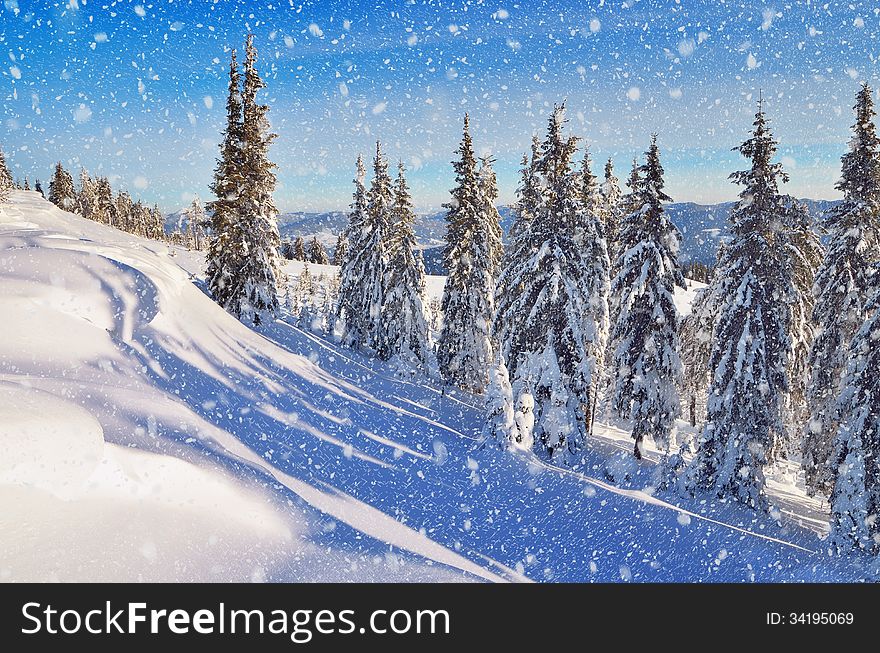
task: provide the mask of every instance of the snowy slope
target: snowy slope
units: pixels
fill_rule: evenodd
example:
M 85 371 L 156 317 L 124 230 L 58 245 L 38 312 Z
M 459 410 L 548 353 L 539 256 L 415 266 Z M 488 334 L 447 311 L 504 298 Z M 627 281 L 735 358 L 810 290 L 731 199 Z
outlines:
M 559 470 L 526 454 L 503 454 L 477 441 L 482 413 L 474 397 L 443 392 L 435 382 L 398 378 L 381 366 L 280 321 L 260 334 L 246 328 L 214 305 L 197 286 L 202 263 L 197 254 L 138 239 L 60 211 L 33 193 L 17 192 L 0 210 L 0 312 L 0 438 L 5 454 L 0 463 L 0 575 L 3 579 L 59 578 L 256 580 L 632 580 L 636 581 L 849 580 L 864 574 L 855 564 L 824 555 L 815 506 L 792 483 L 776 483 L 786 508 L 773 516 L 758 515 L 734 505 L 656 492 L 655 466 L 649 461 L 634 467 L 613 453 L 628 436 L 613 425 L 601 428 L 580 471 Z

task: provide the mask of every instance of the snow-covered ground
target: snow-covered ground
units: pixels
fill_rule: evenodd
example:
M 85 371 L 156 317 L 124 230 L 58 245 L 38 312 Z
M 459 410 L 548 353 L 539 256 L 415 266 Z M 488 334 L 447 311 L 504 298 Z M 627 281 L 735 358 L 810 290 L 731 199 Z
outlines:
M 140 239 L 60 211 L 34 193 L 16 192 L 0 209 L 0 557 L 0 580 L 399 580 L 712 581 L 855 580 L 866 574 L 857 561 L 827 556 L 822 542 L 824 506 L 802 495 L 792 469 L 779 469 L 769 487 L 778 509 L 765 516 L 730 503 L 657 491 L 656 451 L 640 464 L 617 452 L 631 448 L 627 433 L 611 422 L 598 428 L 582 470 L 561 469 L 526 454 L 504 454 L 478 442 L 482 411 L 475 397 L 444 391 L 433 381 L 397 378 L 389 369 L 281 321 L 257 334 L 222 311 L 200 290 L 200 255 Z M 438 294 L 443 278 L 429 279 L 429 293 Z

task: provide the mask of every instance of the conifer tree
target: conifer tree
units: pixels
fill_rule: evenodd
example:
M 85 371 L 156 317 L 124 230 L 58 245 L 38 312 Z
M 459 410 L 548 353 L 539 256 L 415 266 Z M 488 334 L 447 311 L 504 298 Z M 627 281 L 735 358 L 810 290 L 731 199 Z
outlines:
M 73 180 L 69 172 L 68 172 L 59 161 L 56 165 L 55 171 L 49 187 L 49 201 L 65 211 L 73 212 L 76 207 L 76 192 L 74 186 Z
M 829 236 L 827 253 L 816 275 L 812 319 L 818 331 L 809 353 L 808 366 L 812 371 L 808 389 L 808 402 L 811 408 L 811 414 L 805 428 L 803 463 L 808 490 L 828 492 L 832 485 L 836 468 L 830 461 L 838 422 L 835 406 L 839 393 L 841 377 L 845 369 L 849 342 L 866 317 L 865 309 L 871 290 L 869 270 L 878 257 L 877 248 L 880 241 L 880 143 L 874 122 L 876 116 L 870 87 L 865 83 L 858 93 L 854 109 L 856 117 L 848 152 L 842 156 L 842 176 L 836 187 L 844 194 L 843 202 L 828 213 L 825 226 Z
M 195 196 L 189 206 L 185 211 L 187 226 L 188 236 L 195 250 L 201 250 L 204 246 L 206 237 L 205 234 L 205 229 L 208 224 L 208 220 L 199 197 Z
M 334 250 L 332 263 L 336 266 L 342 266 L 344 260 L 347 254 L 348 242 L 345 231 L 339 232 Z
M 243 321 L 258 325 L 266 319 L 274 317 L 278 309 L 277 286 L 282 273 L 278 256 L 280 237 L 277 225 L 278 212 L 272 196 L 276 184 L 275 165 L 268 159 L 268 150 L 276 135 L 270 132 L 267 116 L 269 107 L 258 102 L 257 95 L 266 86 L 257 70 L 257 53 L 251 33 L 247 38 L 242 95 L 242 148 L 241 170 L 242 182 L 235 204 L 239 227 L 238 232 L 243 241 L 243 255 L 240 261 L 235 280 L 236 294 L 233 298 L 233 313 Z
M 293 260 L 303 261 L 307 261 L 308 257 L 306 251 L 305 242 L 303 236 L 297 236 L 293 243 L 292 249 L 293 255 Z
M 242 102 L 240 86 L 240 74 L 235 48 L 231 55 L 227 101 L 226 105 L 227 117 L 220 154 L 215 169 L 211 190 L 216 198 L 207 205 L 211 213 L 210 230 L 207 246 L 207 285 L 215 301 L 226 310 L 235 313 L 237 309 L 236 296 L 240 291 L 236 284 L 238 274 L 244 254 L 243 249 L 244 242 L 239 221 L 239 192 L 244 180 L 241 164 L 243 153 Z M 146 224 L 142 221 L 141 229 L 146 229 Z
M 115 208 L 112 191 L 109 181 L 106 177 L 101 177 L 97 179 L 95 190 L 95 200 L 90 218 L 95 221 L 107 225 L 114 226 Z
M 437 344 L 437 360 L 442 377 L 449 384 L 477 394 L 483 393 L 488 381 L 488 368 L 493 359 L 490 327 L 494 312 L 495 280 L 502 257 L 501 232 L 493 199 L 486 196 L 488 180 L 481 180 L 470 133 L 469 116 L 465 114 L 462 141 L 457 150 L 458 160 L 454 162 L 455 184 L 450 202 L 445 205 L 447 227 L 444 260 L 447 271 L 442 303 L 444 322 Z
M 609 157 L 605 165 L 603 182 L 600 187 L 602 208 L 601 213 L 606 241 L 610 258 L 613 263 L 616 259 L 621 215 L 621 191 L 618 180 L 614 173 L 612 161 Z
M 695 294 L 691 308 L 691 313 L 682 319 L 679 327 L 681 356 L 684 373 L 681 383 L 682 391 L 686 401 L 687 418 L 693 428 L 705 420 L 706 397 L 711 377 L 709 365 L 715 315 L 713 296 L 709 288 L 703 288 Z
M 308 260 L 314 264 L 329 265 L 329 258 L 326 251 L 321 243 L 314 236 L 309 245 Z
M 23 186 L 23 190 L 27 191 L 31 190 L 29 182 L 29 177 L 25 176 L 24 184 Z
M 96 202 L 96 183 L 91 179 L 87 170 L 81 168 L 80 175 L 80 186 L 77 196 L 75 212 L 85 218 L 94 219 L 92 215 Z
M 361 277 L 363 270 L 363 255 L 359 243 L 363 237 L 367 220 L 367 204 L 365 182 L 366 173 L 363 158 L 359 155 L 356 163 L 355 188 L 349 216 L 349 223 L 345 231 L 348 247 L 341 262 L 340 273 L 340 289 L 336 313 L 335 336 L 349 346 L 360 347 L 366 342 L 368 308 L 365 306 L 364 297 L 361 293 Z
M 115 200 L 115 204 L 117 220 L 117 227 L 128 232 L 133 232 L 133 201 L 130 195 L 125 191 L 120 191 Z
M 564 136 L 564 106 L 557 106 L 550 117 L 547 134 L 535 166 L 540 179 L 540 198 L 527 227 L 517 236 L 523 257 L 506 257 L 494 328 L 510 376 L 516 437 L 526 446 L 530 443 L 545 455 L 564 458 L 578 453 L 591 426 L 591 404 L 597 390 L 607 331 L 608 257 L 597 216 L 584 203 L 581 176 L 571 169 L 577 138 Z
M 836 406 L 839 422 L 830 466 L 835 471 L 831 495 L 831 542 L 841 553 L 856 548 L 877 556 L 880 551 L 880 520 L 876 519 L 880 511 L 880 457 L 880 348 L 877 343 L 877 335 L 880 331 L 880 291 L 875 284 L 872 296 L 862 310 L 869 316 L 852 338 L 847 351 L 847 363 L 840 396 Z M 873 274 L 880 275 L 880 267 L 875 267 Z
M 663 169 L 660 162 L 656 134 L 646 154 L 646 163 L 640 168 L 642 209 L 628 219 L 629 237 L 633 244 L 620 255 L 617 273 L 612 283 L 611 292 L 616 299 L 619 313 L 612 332 L 613 350 L 613 407 L 619 416 L 633 420 L 634 456 L 641 458 L 641 443 L 646 436 L 651 437 L 661 450 L 668 450 L 670 434 L 680 410 L 677 388 L 681 373 L 678 338 L 678 316 L 673 296 L 675 286 L 684 287 L 684 280 L 678 260 L 679 232 L 666 215 L 662 204 L 672 199 L 664 193 Z
M 415 215 L 403 165 L 399 162 L 397 179 L 393 189 L 394 197 L 390 210 L 387 275 L 383 311 L 383 334 L 384 340 L 381 353 L 384 358 L 399 357 L 416 368 L 423 370 L 427 369 L 429 350 L 424 305 L 424 267 L 421 254 L 418 249 L 414 231 Z
M 148 229 L 147 224 L 149 216 L 149 211 L 140 200 L 137 200 L 132 207 L 132 218 L 131 220 L 132 224 L 131 233 L 138 236 L 146 237 Z
M 785 223 L 787 199 L 779 192 L 778 183 L 788 179 L 780 164 L 772 162 L 778 146 L 768 127 L 762 103 L 759 104 L 751 135 L 737 150 L 752 163 L 749 170 L 731 173 L 730 179 L 744 187 L 729 217 L 733 239 L 726 246 L 712 281 L 718 307 L 710 364 L 712 376 L 707 403 L 707 421 L 697 444 L 697 453 L 686 474 L 685 484 L 692 492 L 707 491 L 721 497 L 732 497 L 752 506 L 763 505 L 764 467 L 774 458 L 783 429 L 781 412 L 783 395 L 788 390 L 789 318 L 788 300 L 793 296 L 793 285 L 786 268 L 786 251 L 777 243 L 777 233 Z
M 0 148 L 0 201 L 2 201 L 14 187 L 13 178 L 7 164 L 2 148 Z
M 355 193 L 350 220 L 350 248 L 342 269 L 338 331 L 345 345 L 367 352 L 382 356 L 385 341 L 382 309 L 385 299 L 385 289 L 387 269 L 387 236 L 390 206 L 392 201 L 392 189 L 387 163 L 381 151 L 381 145 L 377 141 L 376 152 L 373 163 L 373 176 L 369 192 L 363 192 L 363 162 L 359 159 Z

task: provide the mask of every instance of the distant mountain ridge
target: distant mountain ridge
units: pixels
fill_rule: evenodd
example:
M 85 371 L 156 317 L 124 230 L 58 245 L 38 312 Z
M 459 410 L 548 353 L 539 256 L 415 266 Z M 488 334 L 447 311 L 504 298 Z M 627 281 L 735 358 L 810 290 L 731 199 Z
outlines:
M 703 205 L 690 202 L 679 202 L 665 205 L 665 210 L 682 234 L 680 259 L 684 263 L 697 262 L 712 264 L 719 244 L 730 235 L 727 219 L 734 202 Z M 288 212 L 280 215 L 278 221 L 282 239 L 295 239 L 298 235 L 308 239 L 315 237 L 332 253 L 338 235 L 348 224 L 348 213 L 344 211 L 323 212 Z M 445 234 L 445 210 L 418 214 L 415 226 L 416 236 L 423 249 L 426 268 L 429 274 L 444 274 L 442 263 L 442 250 Z M 840 200 L 820 200 L 802 199 L 814 219 L 820 220 L 823 212 L 838 204 Z M 499 207 L 502 228 L 507 234 L 514 219 L 514 210 L 512 206 L 504 205 Z M 170 231 L 181 225 L 181 210 L 166 216 L 166 230 Z

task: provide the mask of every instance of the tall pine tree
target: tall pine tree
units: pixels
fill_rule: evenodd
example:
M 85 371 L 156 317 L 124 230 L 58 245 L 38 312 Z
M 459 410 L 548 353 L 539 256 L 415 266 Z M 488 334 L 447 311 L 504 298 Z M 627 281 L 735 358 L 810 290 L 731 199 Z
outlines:
M 786 252 L 777 241 L 777 235 L 785 223 L 787 199 L 779 192 L 778 183 L 788 179 L 780 164 L 772 162 L 778 146 L 768 127 L 761 103 L 750 136 L 737 150 L 752 163 L 750 169 L 732 173 L 730 179 L 744 187 L 729 217 L 733 239 L 725 248 L 713 281 L 718 309 L 710 362 L 712 377 L 707 404 L 707 422 L 698 441 L 698 451 L 686 474 L 685 484 L 692 492 L 707 491 L 721 497 L 732 497 L 754 507 L 763 504 L 764 468 L 775 456 L 782 431 L 782 399 L 788 388 L 787 370 L 790 341 L 787 331 L 790 318 L 788 304 L 793 285 L 786 271 Z
M 470 133 L 469 117 L 465 114 L 462 140 L 457 150 L 459 157 L 453 164 L 456 182 L 450 202 L 445 205 L 447 227 L 444 260 L 447 271 L 442 303 L 444 322 L 437 343 L 437 360 L 441 374 L 447 383 L 478 394 L 483 392 L 488 382 L 488 368 L 492 361 L 492 348 L 490 328 L 494 311 L 495 282 L 502 254 L 501 231 L 495 208 L 484 194 Z
M 621 216 L 621 191 L 618 178 L 614 175 L 613 162 L 609 157 L 604 168 L 604 179 L 600 187 L 601 201 L 601 215 L 610 259 L 615 262 L 617 254 L 617 241 L 618 241 Z
M 215 301 L 228 311 L 233 312 L 237 310 L 235 295 L 241 290 L 236 287 L 236 280 L 244 255 L 244 242 L 240 227 L 238 210 L 239 194 L 244 179 L 241 167 L 243 147 L 242 104 L 239 69 L 236 50 L 232 49 L 231 55 L 227 101 L 227 119 L 224 135 L 211 189 L 216 199 L 208 203 L 210 214 L 210 233 L 207 245 L 207 285 Z M 143 213 L 139 211 L 142 224 L 138 227 L 145 230 L 147 225 L 143 223 Z
M 534 166 L 540 178 L 540 198 L 526 227 L 518 236 L 521 256 L 506 258 L 494 327 L 510 376 L 515 425 L 514 436 L 551 457 L 570 458 L 577 455 L 590 428 L 592 400 L 598 387 L 607 330 L 608 257 L 598 218 L 585 203 L 581 175 L 572 170 L 577 138 L 564 136 L 564 106 L 555 107 L 549 121 L 547 135 Z M 506 396 L 504 384 L 493 383 L 493 395 Z M 507 423 L 504 411 L 495 406 L 492 413 Z M 496 374 L 503 368 L 497 364 L 492 367 Z
M 0 201 L 2 201 L 14 187 L 14 182 L 6 161 L 2 148 L 0 148 Z
M 241 234 L 244 240 L 244 255 L 239 267 L 235 285 L 239 292 L 234 301 L 238 307 L 237 314 L 240 319 L 258 326 L 266 317 L 274 317 L 278 309 L 277 289 L 281 275 L 279 255 L 280 237 L 277 225 L 278 212 L 273 199 L 276 177 L 273 171 L 276 166 L 268 159 L 268 150 L 276 135 L 271 133 L 267 117 L 269 107 L 259 103 L 257 97 L 260 90 L 266 87 L 257 70 L 257 51 L 253 43 L 253 35 L 247 36 L 242 97 L 242 172 L 243 184 L 239 190 L 236 205 Z
M 394 197 L 390 212 L 387 276 L 383 310 L 384 327 L 383 331 L 384 343 L 382 349 L 383 357 L 389 358 L 395 356 L 423 371 L 427 369 L 429 351 L 424 306 L 424 267 L 420 251 L 418 250 L 414 230 L 415 216 L 403 166 L 400 162 L 394 190 Z
M 677 388 L 681 373 L 678 338 L 678 316 L 673 296 L 675 286 L 684 287 L 684 280 L 678 260 L 679 233 L 664 211 L 662 203 L 672 199 L 663 192 L 664 182 L 656 134 L 646 154 L 646 162 L 640 169 L 642 209 L 628 218 L 630 247 L 621 253 L 617 273 L 612 283 L 611 291 L 617 302 L 618 316 L 612 332 L 613 350 L 613 406 L 619 416 L 633 420 L 634 455 L 641 459 L 641 443 L 646 436 L 651 437 L 661 450 L 668 450 L 670 434 L 680 410 Z
M 828 213 L 825 226 L 829 236 L 827 253 L 816 275 L 814 289 L 815 297 L 812 318 L 817 330 L 809 355 L 808 367 L 813 371 L 807 391 L 811 414 L 805 429 L 803 464 L 809 491 L 829 492 L 837 467 L 830 461 L 837 427 L 835 404 L 839 393 L 841 377 L 846 367 L 849 342 L 866 317 L 865 309 L 871 288 L 869 270 L 878 257 L 877 249 L 880 242 L 880 143 L 874 122 L 876 115 L 870 87 L 865 83 L 858 93 L 854 109 L 856 116 L 848 151 L 842 158 L 842 177 L 835 187 L 844 194 L 843 202 Z

